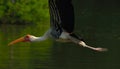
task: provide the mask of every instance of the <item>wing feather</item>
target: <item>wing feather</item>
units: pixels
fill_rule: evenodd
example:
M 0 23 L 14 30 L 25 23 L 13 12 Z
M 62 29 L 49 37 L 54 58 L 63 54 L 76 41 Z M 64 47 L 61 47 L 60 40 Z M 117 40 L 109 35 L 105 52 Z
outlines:
M 74 26 L 74 11 L 73 7 L 71 3 L 71 0 L 49 0 L 49 4 L 50 14 L 50 22 L 51 20 L 50 24 L 52 28 L 57 29 L 55 30 L 60 32 L 61 29 L 63 29 L 67 32 L 69 33 L 73 32 Z

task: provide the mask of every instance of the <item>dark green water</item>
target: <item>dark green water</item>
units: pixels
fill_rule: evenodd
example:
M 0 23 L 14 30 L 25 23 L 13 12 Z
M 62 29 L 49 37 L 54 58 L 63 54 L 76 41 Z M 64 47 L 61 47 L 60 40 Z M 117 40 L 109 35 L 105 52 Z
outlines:
M 119 4 L 112 4 L 112 7 L 111 5 L 112 1 L 108 4 L 106 0 L 103 5 L 103 2 L 102 2 L 93 4 L 93 0 L 89 2 L 79 0 L 75 0 L 73 4 L 74 4 L 75 10 L 75 20 L 76 18 L 75 32 L 83 36 L 87 44 L 92 45 L 96 47 L 105 47 L 109 49 L 108 52 L 101 52 L 103 53 L 93 51 L 89 49 L 81 47 L 75 44 L 71 43 L 61 43 L 50 40 L 50 39 L 43 42 L 29 43 L 19 43 L 10 47 L 6 45 L 9 43 L 9 42 L 17 38 L 25 35 L 29 33 L 30 34 L 38 36 L 42 35 L 49 27 L 49 23 L 43 24 L 45 23 L 40 23 L 40 25 L 4 25 L 4 24 L 0 26 L 0 69 L 120 69 L 120 53 L 119 55 L 120 49 L 119 51 L 120 45 L 120 19 L 119 7 L 116 6 Z
M 100 25 L 94 24 L 97 26 L 91 25 L 93 24 L 87 25 L 83 24 L 83 26 L 82 27 L 79 23 L 75 23 L 79 26 L 76 26 L 75 31 L 76 33 L 81 34 L 89 45 L 104 47 L 108 48 L 110 50 L 107 52 L 101 52 L 103 53 L 93 51 L 89 49 L 78 46 L 76 44 L 70 43 L 61 43 L 50 40 L 50 39 L 43 42 L 29 43 L 19 43 L 10 47 L 6 45 L 13 40 L 24 35 L 25 35 L 29 33 L 38 36 L 42 35 L 48 28 L 48 26 L 44 26 L 44 24 L 42 24 L 38 27 L 39 26 L 33 26 L 27 25 L 29 26 L 17 25 L 1 25 L 0 34 L 0 69 L 119 69 L 120 67 L 120 57 L 119 52 L 120 44 L 119 42 L 120 40 L 119 25 L 117 24 L 110 25 L 113 23 L 111 22 L 111 24 L 107 25 L 108 24 L 98 24 Z M 107 16 L 100 16 L 101 19 L 106 18 L 107 20 Z M 110 22 L 108 19 L 107 23 L 109 23 Z M 104 20 L 102 21 L 99 22 L 104 22 Z

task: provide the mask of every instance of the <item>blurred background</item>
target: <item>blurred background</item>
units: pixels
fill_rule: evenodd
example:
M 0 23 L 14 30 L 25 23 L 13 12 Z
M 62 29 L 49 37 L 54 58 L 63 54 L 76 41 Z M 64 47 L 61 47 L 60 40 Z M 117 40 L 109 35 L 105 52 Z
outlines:
M 118 0 L 73 0 L 72 2 L 74 7 L 75 15 L 75 33 L 82 36 L 85 40 L 88 45 L 92 45 L 95 47 L 104 47 L 110 49 L 106 52 L 101 52 L 103 53 L 93 51 L 89 49 L 81 47 L 75 44 L 71 43 L 64 43 L 56 42 L 50 39 L 47 40 L 43 42 L 27 43 L 19 43 L 13 46 L 7 46 L 8 43 L 13 40 L 19 37 L 23 36 L 27 34 L 31 34 L 36 36 L 40 36 L 49 28 L 49 24 L 50 22 L 49 17 L 48 0 L 0 0 L 0 69 L 120 69 L 120 53 L 119 55 L 120 49 L 119 51 L 120 45 L 120 22 L 120 5 Z

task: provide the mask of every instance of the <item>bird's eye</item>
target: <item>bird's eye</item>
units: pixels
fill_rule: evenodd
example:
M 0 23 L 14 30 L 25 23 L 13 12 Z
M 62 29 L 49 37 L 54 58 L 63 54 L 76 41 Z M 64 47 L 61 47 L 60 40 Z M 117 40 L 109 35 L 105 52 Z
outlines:
M 30 41 L 30 36 L 28 35 L 26 35 L 24 39 L 25 39 L 25 43 L 26 42 Z

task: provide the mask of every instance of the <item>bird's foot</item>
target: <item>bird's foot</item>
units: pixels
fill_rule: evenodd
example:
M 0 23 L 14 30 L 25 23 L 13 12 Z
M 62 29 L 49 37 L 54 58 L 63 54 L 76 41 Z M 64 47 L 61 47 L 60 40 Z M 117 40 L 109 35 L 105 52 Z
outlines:
M 109 50 L 107 48 L 103 48 L 97 47 L 99 48 L 95 48 L 93 49 L 99 52 L 104 52 Z

